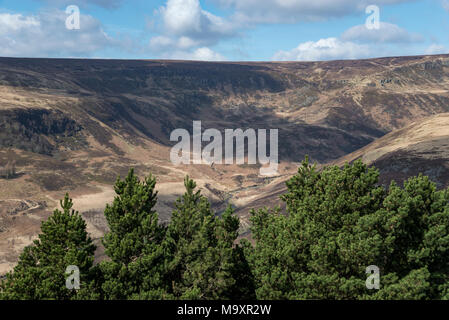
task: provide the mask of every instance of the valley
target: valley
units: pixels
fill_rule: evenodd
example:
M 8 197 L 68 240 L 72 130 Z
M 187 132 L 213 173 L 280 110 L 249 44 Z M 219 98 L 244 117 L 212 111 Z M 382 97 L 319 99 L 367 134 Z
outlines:
M 249 236 L 249 209 L 279 204 L 278 196 L 285 191 L 285 181 L 296 172 L 298 165 L 306 155 L 319 164 L 342 164 L 360 159 L 381 169 L 381 183 L 388 184 L 391 179 L 401 181 L 420 172 L 429 175 L 441 188 L 449 186 L 449 115 L 449 55 L 436 55 L 322 62 L 233 62 L 229 63 L 155 60 L 35 59 L 0 58 L 0 167 L 15 161 L 16 174 L 10 179 L 0 178 L 0 275 L 13 267 L 23 247 L 30 244 L 39 232 L 40 224 L 55 209 L 66 192 L 73 198 L 74 206 L 86 219 L 89 232 L 98 246 L 107 226 L 101 210 L 114 198 L 113 184 L 118 176 L 124 177 L 132 166 L 140 177 L 151 173 L 157 178 L 158 202 L 157 208 L 161 221 L 168 221 L 175 199 L 184 192 L 183 181 L 185 175 L 192 176 L 219 214 L 228 204 L 232 204 L 241 220 L 241 236 Z M 201 120 L 203 129 L 215 128 L 221 131 L 227 128 L 279 129 L 279 166 L 277 176 L 261 177 L 258 164 L 173 165 L 170 160 L 170 133 L 179 127 L 191 131 L 194 120 Z M 99 261 L 104 256 L 100 246 L 96 255 Z

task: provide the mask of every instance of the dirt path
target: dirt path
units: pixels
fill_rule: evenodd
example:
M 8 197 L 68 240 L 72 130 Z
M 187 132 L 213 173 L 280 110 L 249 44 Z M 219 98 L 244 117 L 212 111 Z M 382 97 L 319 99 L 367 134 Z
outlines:
M 40 208 L 41 205 L 37 202 L 31 200 L 17 199 L 5 199 L 1 201 L 8 201 L 17 202 L 21 204 L 23 203 L 26 205 L 27 209 L 19 211 L 18 211 L 14 214 L 24 214 L 27 212 Z

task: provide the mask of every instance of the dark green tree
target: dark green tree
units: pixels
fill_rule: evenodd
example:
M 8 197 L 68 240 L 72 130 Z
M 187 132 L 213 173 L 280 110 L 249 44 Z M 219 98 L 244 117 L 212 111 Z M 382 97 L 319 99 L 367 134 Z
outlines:
M 117 179 L 115 186 L 116 197 L 111 205 L 107 205 L 104 213 L 108 223 L 110 231 L 105 235 L 104 240 L 105 251 L 110 260 L 100 263 L 101 275 L 100 279 L 103 297 L 107 299 L 155 299 L 167 297 L 163 280 L 164 270 L 164 252 L 161 244 L 165 234 L 165 228 L 159 224 L 158 215 L 154 209 L 157 199 L 157 194 L 155 190 L 156 180 L 151 174 L 141 182 L 131 168 L 125 180 Z
M 234 244 L 238 236 L 239 222 L 238 218 L 233 215 L 233 211 L 230 206 L 221 216 L 216 216 L 210 207 L 210 203 L 206 197 L 202 196 L 200 191 L 195 191 L 196 183 L 187 176 L 184 183 L 186 190 L 185 194 L 175 204 L 176 208 L 173 212 L 171 221 L 168 227 L 164 245 L 167 255 L 167 282 L 171 284 L 170 293 L 177 299 L 223 299 L 232 298 L 234 294 L 239 293 L 237 286 L 243 285 L 236 282 L 236 274 L 245 268 L 240 259 L 242 255 L 238 252 Z
M 31 246 L 26 247 L 20 256 L 17 266 L 7 275 L 6 279 L 2 284 L 0 298 L 5 299 L 20 299 L 31 300 L 54 299 L 58 300 L 79 299 L 91 285 L 89 277 L 94 258 L 95 247 L 86 231 L 86 224 L 79 213 L 72 209 L 73 204 L 67 193 L 64 200 L 60 202 L 63 211 L 56 209 L 53 213 L 41 226 L 41 233 Z M 75 266 L 79 268 L 80 276 L 80 290 L 73 289 L 69 290 L 66 286 L 66 279 L 70 276 L 65 273 L 68 266 Z
M 447 190 L 437 191 L 435 185 L 426 177 L 421 176 L 409 179 L 401 189 L 392 183 L 388 190 L 378 184 L 378 171 L 374 168 L 367 168 L 360 160 L 342 167 L 329 166 L 319 170 L 309 164 L 307 158 L 298 170 L 297 174 L 287 182 L 288 192 L 281 197 L 286 202 L 287 213 L 281 214 L 279 209 L 253 211 L 251 219 L 253 236 L 256 243 L 254 248 L 249 250 L 250 262 L 256 283 L 257 298 L 262 299 L 433 299 L 448 298 L 449 272 L 448 264 L 449 244 L 449 194 Z M 366 269 L 370 264 L 380 268 L 380 290 L 368 289 L 365 283 L 367 278 Z

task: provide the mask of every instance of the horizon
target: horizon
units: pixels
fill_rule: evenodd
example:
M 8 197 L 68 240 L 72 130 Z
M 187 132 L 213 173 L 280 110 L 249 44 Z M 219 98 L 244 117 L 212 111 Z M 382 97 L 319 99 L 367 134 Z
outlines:
M 100 61 L 139 61 L 162 62 L 182 62 L 205 63 L 213 63 L 236 64 L 242 63 L 257 64 L 278 64 L 301 63 L 349 62 L 353 61 L 376 60 L 399 58 L 430 57 L 449 56 L 449 53 L 439 53 L 437 54 L 406 55 L 398 56 L 384 56 L 369 58 L 344 59 L 324 60 L 297 60 L 275 61 L 265 60 L 267 61 L 241 60 L 232 61 L 222 60 L 197 60 L 179 59 L 137 58 L 107 58 L 85 57 L 30 57 L 22 56 L 18 57 L 0 56 L 0 59 L 19 59 L 42 60 L 77 60 L 84 61 L 82 60 L 93 61 L 97 60 Z

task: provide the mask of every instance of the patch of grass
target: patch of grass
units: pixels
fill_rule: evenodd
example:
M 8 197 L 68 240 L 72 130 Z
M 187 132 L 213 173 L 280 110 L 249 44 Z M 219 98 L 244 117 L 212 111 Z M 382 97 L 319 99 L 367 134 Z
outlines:
M 43 188 L 49 191 L 58 191 L 62 189 L 74 189 L 76 186 L 74 182 L 69 178 L 60 174 L 50 173 L 33 173 L 31 176 L 31 180 Z
M 260 169 L 262 165 L 260 163 L 252 164 L 245 163 L 237 166 L 240 168 L 247 169 L 245 168 L 252 169 Z

